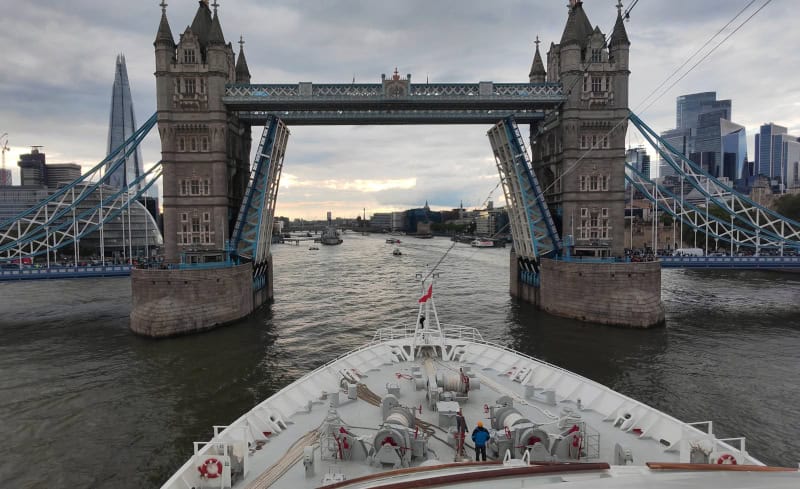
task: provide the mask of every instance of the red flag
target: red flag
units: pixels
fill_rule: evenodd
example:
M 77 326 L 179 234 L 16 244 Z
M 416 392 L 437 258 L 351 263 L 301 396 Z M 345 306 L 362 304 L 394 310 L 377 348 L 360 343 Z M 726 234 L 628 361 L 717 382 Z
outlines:
M 419 303 L 423 303 L 425 302 L 432 297 L 432 283 L 429 287 L 428 291 L 418 300 Z

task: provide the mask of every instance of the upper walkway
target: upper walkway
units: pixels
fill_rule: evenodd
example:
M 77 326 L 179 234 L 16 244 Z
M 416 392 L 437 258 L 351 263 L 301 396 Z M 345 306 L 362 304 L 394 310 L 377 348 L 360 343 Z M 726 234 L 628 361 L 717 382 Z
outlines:
M 278 116 L 288 125 L 412 124 L 492 124 L 511 114 L 521 124 L 543 119 L 545 110 L 554 109 L 566 99 L 560 83 L 496 83 L 492 82 L 462 83 L 413 84 L 407 79 L 393 79 L 374 84 L 315 84 L 308 82 L 293 84 L 242 84 L 228 85 L 223 101 L 229 110 L 237 111 L 242 119 L 253 124 L 260 124 L 271 114 Z

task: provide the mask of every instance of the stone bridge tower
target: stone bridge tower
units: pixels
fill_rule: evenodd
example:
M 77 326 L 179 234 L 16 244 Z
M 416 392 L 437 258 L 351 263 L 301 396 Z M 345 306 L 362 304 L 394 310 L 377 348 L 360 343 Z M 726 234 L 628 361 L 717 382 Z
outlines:
M 190 261 L 221 261 L 248 181 L 251 138 L 249 126 L 242 124 L 236 115 L 227 113 L 222 101 L 227 83 L 249 82 L 250 78 L 242 47 L 237 65 L 232 45 L 225 41 L 215 3 L 212 12 L 207 0 L 201 0 L 191 26 L 187 27 L 176 45 L 166 15 L 166 4 L 162 2 L 162 15 L 155 43 L 158 126 L 162 150 L 165 260 L 172 263 L 179 261 L 182 254 Z
M 567 99 L 560 109 L 551 113 L 545 120 L 531 128 L 531 142 L 533 166 L 542 185 L 562 237 L 573 236 L 573 255 L 604 257 L 624 255 L 624 236 L 625 140 L 628 110 L 629 58 L 629 42 L 623 22 L 620 4 L 614 30 L 608 42 L 598 26 L 593 28 L 580 1 L 572 0 L 562 38 L 558 44 L 551 43 L 547 56 L 547 67 L 545 71 L 537 45 L 530 76 L 531 82 L 561 82 Z

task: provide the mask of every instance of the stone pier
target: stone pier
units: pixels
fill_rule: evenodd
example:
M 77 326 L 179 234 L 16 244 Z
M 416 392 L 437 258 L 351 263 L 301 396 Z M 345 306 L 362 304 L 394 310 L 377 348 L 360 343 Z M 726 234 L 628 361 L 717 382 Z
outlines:
M 589 322 L 623 327 L 644 328 L 664 325 L 664 309 L 661 299 L 661 267 L 659 262 L 629 263 L 582 263 L 578 261 L 565 261 L 542 259 L 540 268 L 541 278 L 540 287 L 531 286 L 519 280 L 519 267 L 516 255 L 511 252 L 511 294 L 551 314 Z
M 259 291 L 253 292 L 253 272 L 251 263 L 224 268 L 163 270 L 135 269 L 131 271 L 132 307 L 130 318 L 130 328 L 135 333 L 151 337 L 166 337 L 199 332 L 234 322 L 249 315 L 262 304 L 273 299 L 271 264 L 267 285 Z

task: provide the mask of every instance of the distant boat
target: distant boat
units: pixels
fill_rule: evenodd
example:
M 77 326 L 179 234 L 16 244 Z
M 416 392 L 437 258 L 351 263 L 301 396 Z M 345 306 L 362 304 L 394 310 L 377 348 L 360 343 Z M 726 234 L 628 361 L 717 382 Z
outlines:
M 319 250 L 319 247 L 315 245 L 313 245 L 309 247 L 309 250 Z
M 395 256 L 399 256 L 403 254 L 402 253 L 400 249 L 396 247 L 393 250 L 392 254 Z
M 434 236 L 430 233 L 423 233 L 419 234 L 416 234 L 415 237 L 421 239 L 432 239 L 433 237 Z
M 473 247 L 480 248 L 485 248 L 494 247 L 494 242 L 490 240 L 480 239 L 476 239 L 471 242 L 471 246 Z
M 324 245 L 340 245 L 343 241 L 340 237 L 338 230 L 332 226 L 328 226 L 324 230 L 320 239 L 320 243 Z
M 401 240 L 393 238 L 388 238 L 390 239 L 386 239 L 386 243 L 389 244 L 397 244 L 401 243 Z

